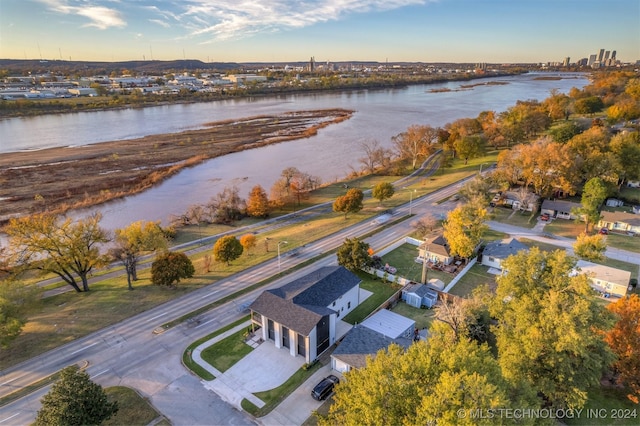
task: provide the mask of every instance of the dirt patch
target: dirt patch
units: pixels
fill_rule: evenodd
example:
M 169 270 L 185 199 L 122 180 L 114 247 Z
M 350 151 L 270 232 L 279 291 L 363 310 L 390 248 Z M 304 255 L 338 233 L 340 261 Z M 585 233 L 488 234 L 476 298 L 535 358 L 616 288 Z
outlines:
M 346 120 L 351 117 L 354 111 L 339 109 L 300 111 L 210 123 L 203 129 L 186 131 L 178 133 L 149 136 L 137 139 L 107 142 L 77 147 L 58 148 L 2 154 L 0 158 L 0 224 L 12 217 L 43 211 L 61 213 L 71 209 L 96 205 L 114 199 L 141 192 L 164 180 L 184 168 L 197 165 L 208 159 L 231 153 L 275 143 L 314 136 L 320 128 Z

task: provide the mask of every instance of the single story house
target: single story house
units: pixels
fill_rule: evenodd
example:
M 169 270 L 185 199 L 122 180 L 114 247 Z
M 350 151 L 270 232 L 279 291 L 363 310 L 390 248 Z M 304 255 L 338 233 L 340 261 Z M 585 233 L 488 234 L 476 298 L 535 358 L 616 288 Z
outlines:
M 277 348 L 286 348 L 292 356 L 302 355 L 309 364 L 336 342 L 336 325 L 338 320 L 346 315 L 358 306 L 360 278 L 342 266 L 328 266 L 319 269 L 281 287 L 264 291 L 249 307 L 252 322 L 261 327 L 262 340 L 273 342 Z
M 518 191 L 506 191 L 503 195 L 502 193 L 501 201 L 503 205 L 510 206 L 513 210 L 532 211 L 537 208 L 538 203 L 540 197 L 534 193 L 528 192 L 523 194 Z
M 422 263 L 426 257 L 427 262 L 437 263 L 441 263 L 445 265 L 449 265 L 453 262 L 454 258 L 450 251 L 450 248 L 446 240 L 441 233 L 437 236 L 430 238 L 418 246 L 419 254 L 417 259 L 416 257 L 416 262 Z
M 502 269 L 502 262 L 508 257 L 517 253 L 522 250 L 528 250 L 528 247 L 514 238 L 500 241 L 493 241 L 487 244 L 482 253 L 481 264 L 492 268 Z
M 630 272 L 615 268 L 582 260 L 579 260 L 576 265 L 577 273 L 585 273 L 589 278 L 592 288 L 606 297 L 612 296 L 617 297 L 624 297 L 627 292 L 631 276 Z
M 407 303 L 407 304 L 416 308 L 423 308 L 421 307 L 432 308 L 437 303 L 438 297 L 438 293 L 424 284 L 418 283 L 412 283 L 405 286 L 402 290 L 401 295 L 401 299 Z
M 624 212 L 615 212 L 601 211 L 601 218 L 597 225 L 600 228 L 606 228 L 613 231 L 630 232 L 637 234 L 640 234 L 640 215 Z
M 388 310 L 384 309 L 377 312 L 360 324 L 354 326 L 343 338 L 331 354 L 331 365 L 334 370 L 345 373 L 353 368 L 361 368 L 365 366 L 368 357 L 375 357 L 378 351 L 387 348 L 394 343 L 406 348 L 412 343 L 415 327 L 415 321 Z
M 582 208 L 581 204 L 567 201 L 557 200 L 549 200 L 547 199 L 543 201 L 541 208 L 541 213 L 547 213 L 550 217 L 556 218 L 572 220 L 577 218 L 577 216 L 571 212 L 573 209 Z

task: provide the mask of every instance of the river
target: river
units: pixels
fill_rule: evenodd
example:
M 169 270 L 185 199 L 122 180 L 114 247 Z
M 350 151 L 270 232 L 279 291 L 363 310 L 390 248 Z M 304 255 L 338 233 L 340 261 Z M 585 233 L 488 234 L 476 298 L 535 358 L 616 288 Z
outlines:
M 138 220 L 159 220 L 166 224 L 172 216 L 183 214 L 190 205 L 205 203 L 226 186 L 237 185 L 242 196 L 246 197 L 251 187 L 260 183 L 267 191 L 285 167 L 292 167 L 320 177 L 325 183 L 343 178 L 353 169 L 361 169 L 357 159 L 363 156 L 360 143 L 376 139 L 382 146 L 391 147 L 391 138 L 415 124 L 442 126 L 459 118 L 476 117 L 482 111 L 504 111 L 520 100 L 545 100 L 554 89 L 566 94 L 573 87 L 581 88 L 589 83 L 587 75 L 566 73 L 530 73 L 524 75 L 474 80 L 470 82 L 450 82 L 431 85 L 417 85 L 396 89 L 300 94 L 188 104 L 177 104 L 154 107 L 52 115 L 0 120 L 0 153 L 58 146 L 76 146 L 113 140 L 136 138 L 152 134 L 170 133 L 201 127 L 208 122 L 289 111 L 331 108 L 344 108 L 356 111 L 351 119 L 325 128 L 311 138 L 277 144 L 220 157 L 183 171 L 159 185 L 143 193 L 97 207 L 103 214 L 102 225 L 108 229 L 120 228 Z M 536 79 L 541 76 L 560 76 L 560 80 Z M 84 216 L 89 211 L 79 211 L 72 216 Z M 488 82 L 502 82 L 508 84 L 482 85 Z M 431 90 L 443 88 L 451 90 L 435 93 Z M 475 85 L 463 90 L 462 85 Z

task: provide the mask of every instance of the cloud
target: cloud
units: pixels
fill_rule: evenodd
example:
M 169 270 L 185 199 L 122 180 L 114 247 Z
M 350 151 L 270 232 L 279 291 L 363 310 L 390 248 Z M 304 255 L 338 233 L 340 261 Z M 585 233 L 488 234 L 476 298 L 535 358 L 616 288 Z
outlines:
M 208 36 L 215 40 L 222 40 L 243 38 L 253 34 L 300 28 L 324 22 L 339 20 L 350 14 L 385 11 L 412 5 L 421 5 L 433 0 L 185 0 L 175 5 L 182 7 L 181 20 L 191 36 Z
M 161 26 L 165 28 L 169 28 L 170 26 L 170 24 L 162 20 L 158 19 L 149 19 L 149 22 L 151 22 Z
M 55 12 L 63 14 L 80 16 L 88 19 L 90 21 L 82 26 L 84 27 L 95 27 L 99 29 L 107 29 L 112 27 L 121 28 L 127 25 L 120 12 L 115 9 L 79 0 L 37 0 L 47 6 L 47 8 Z

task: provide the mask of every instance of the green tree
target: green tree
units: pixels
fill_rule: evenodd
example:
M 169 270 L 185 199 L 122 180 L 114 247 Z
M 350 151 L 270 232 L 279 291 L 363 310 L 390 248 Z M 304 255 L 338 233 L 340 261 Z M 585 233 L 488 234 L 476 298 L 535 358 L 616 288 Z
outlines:
M 269 216 L 270 211 L 270 207 L 268 197 L 266 191 L 259 185 L 257 185 L 252 188 L 246 203 L 247 205 L 246 209 L 249 216 L 256 217 L 265 218 Z
M 581 200 L 581 207 L 576 210 L 581 220 L 585 222 L 585 232 L 589 232 L 589 224 L 595 224 L 601 219 L 600 209 L 608 193 L 608 189 L 603 181 L 599 177 L 595 177 L 586 182 L 583 189 Z
M 469 159 L 477 157 L 483 152 L 484 146 L 484 140 L 481 136 L 477 135 L 470 136 L 465 136 L 461 138 L 455 140 L 454 144 L 454 148 L 457 154 L 460 158 L 464 159 L 464 164 L 466 165 Z
M 640 167 L 637 166 L 640 164 L 640 132 L 623 132 L 619 133 L 612 138 L 610 142 L 609 147 L 613 153 L 620 167 L 620 186 L 627 180 L 640 180 Z
M 128 289 L 133 291 L 132 282 L 137 280 L 137 264 L 139 259 L 142 254 L 152 252 L 158 250 L 163 250 L 167 248 L 167 241 L 163 231 L 158 222 L 152 222 L 138 221 L 131 224 L 127 228 L 116 229 L 114 241 L 115 247 L 110 250 L 112 255 L 123 263 L 127 276 Z
M 158 256 L 152 264 L 151 279 L 152 283 L 156 285 L 161 285 L 170 287 L 178 283 L 184 278 L 191 278 L 195 273 L 195 269 L 192 262 L 186 254 L 178 252 L 167 252 Z
M 26 320 L 26 312 L 39 302 L 39 294 L 35 286 L 27 286 L 13 279 L 0 281 L 0 347 L 6 348 L 11 341 L 19 335 Z
M 230 265 L 230 262 L 238 258 L 242 255 L 243 251 L 243 246 L 237 238 L 231 235 L 227 235 L 222 237 L 218 239 L 214 245 L 213 249 L 214 259 L 220 262 L 224 262 L 228 265 Z
M 372 197 L 378 199 L 380 203 L 386 199 L 390 198 L 394 195 L 395 191 L 393 185 L 388 182 L 381 182 L 376 184 L 372 190 Z
M 466 258 L 470 257 L 479 243 L 482 236 L 487 227 L 484 223 L 487 213 L 486 209 L 475 203 L 469 203 L 456 207 L 452 212 L 451 210 L 443 224 L 443 235 L 449 245 L 451 253 L 458 256 Z
M 48 214 L 43 214 L 11 219 L 5 230 L 10 239 L 8 248 L 10 261 L 16 265 L 26 268 L 39 270 L 45 273 L 53 273 L 61 278 L 78 292 L 89 291 L 88 275 L 93 269 L 107 264 L 109 260 L 107 256 L 100 253 L 99 245 L 110 241 L 106 231 L 98 225 L 102 217 L 101 213 L 96 213 L 84 219 L 74 220 L 68 218 L 61 222 L 56 215 Z M 82 290 L 78 284 L 77 277 L 81 280 Z
M 589 235 L 583 232 L 577 238 L 573 246 L 574 253 L 579 257 L 586 260 L 594 262 L 601 261 L 605 258 L 604 254 L 607 248 L 605 236 L 599 234 Z
M 346 219 L 348 213 L 354 213 L 358 212 L 363 209 L 363 204 L 364 194 L 361 189 L 355 188 L 350 188 L 345 195 L 337 197 L 333 204 L 333 212 L 340 212 L 344 213 Z
M 354 272 L 371 265 L 371 258 L 369 255 L 369 244 L 362 241 L 356 238 L 351 239 L 346 238 L 344 243 L 338 248 L 337 253 L 338 264 Z
M 587 390 L 593 386 L 598 386 L 601 376 L 613 359 L 611 352 L 601 336 L 593 330 L 607 330 L 611 324 L 611 317 L 595 298 L 586 275 L 574 273 L 576 260 L 567 255 L 565 251 L 544 252 L 535 247 L 528 252 L 523 251 L 509 257 L 503 263 L 503 267 L 508 273 L 498 276 L 496 294 L 490 305 L 490 313 L 497 323 L 493 330 L 496 337 L 498 360 L 504 377 L 514 385 L 525 384 L 529 386 L 542 397 L 543 403 L 560 408 L 582 408 L 587 398 Z
M 586 115 L 595 113 L 601 111 L 604 107 L 604 103 L 600 97 L 596 96 L 591 96 L 585 98 L 579 99 L 575 102 L 575 106 L 574 106 L 576 113 Z
M 38 412 L 34 425 L 39 426 L 52 426 L 56 425 L 65 426 L 98 425 L 118 412 L 118 401 L 109 402 L 103 387 L 91 381 L 89 375 L 75 366 L 70 366 L 61 370 L 59 378 L 48 393 L 42 399 L 42 407 Z

